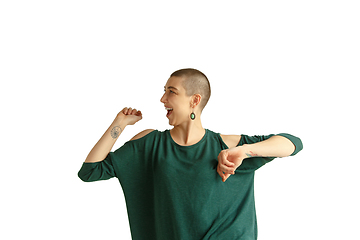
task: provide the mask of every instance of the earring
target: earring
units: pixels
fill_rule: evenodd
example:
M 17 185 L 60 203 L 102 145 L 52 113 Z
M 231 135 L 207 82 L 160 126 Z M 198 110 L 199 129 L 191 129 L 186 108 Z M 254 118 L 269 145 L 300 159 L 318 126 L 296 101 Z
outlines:
M 190 115 L 191 120 L 195 120 L 196 116 L 194 112 L 193 111 Z

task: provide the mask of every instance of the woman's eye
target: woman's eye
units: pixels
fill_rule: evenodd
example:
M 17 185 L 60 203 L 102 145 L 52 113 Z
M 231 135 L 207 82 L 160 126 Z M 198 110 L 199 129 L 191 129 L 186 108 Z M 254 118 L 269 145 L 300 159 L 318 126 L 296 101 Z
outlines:
M 176 94 L 175 92 L 169 89 L 169 93 Z M 164 89 L 165 94 L 166 93 L 166 89 Z

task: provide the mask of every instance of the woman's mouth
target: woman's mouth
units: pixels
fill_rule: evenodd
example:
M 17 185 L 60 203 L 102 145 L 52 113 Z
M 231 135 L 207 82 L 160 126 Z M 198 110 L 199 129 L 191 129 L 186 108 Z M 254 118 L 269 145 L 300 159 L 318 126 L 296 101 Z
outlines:
M 167 111 L 167 115 L 165 116 L 169 117 L 171 114 L 173 110 L 174 109 L 170 108 L 165 107 L 165 108 Z

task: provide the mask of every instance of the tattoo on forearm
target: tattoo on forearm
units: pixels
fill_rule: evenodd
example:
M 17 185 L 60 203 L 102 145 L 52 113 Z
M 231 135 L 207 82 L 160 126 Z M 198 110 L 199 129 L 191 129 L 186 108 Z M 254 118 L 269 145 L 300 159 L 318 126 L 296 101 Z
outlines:
M 251 153 L 246 153 L 246 154 L 249 158 L 252 157 L 260 156 L 256 154 L 251 151 L 249 152 Z
M 119 126 L 114 126 L 111 131 L 111 137 L 114 139 L 118 138 L 120 134 L 122 131 L 121 127 Z

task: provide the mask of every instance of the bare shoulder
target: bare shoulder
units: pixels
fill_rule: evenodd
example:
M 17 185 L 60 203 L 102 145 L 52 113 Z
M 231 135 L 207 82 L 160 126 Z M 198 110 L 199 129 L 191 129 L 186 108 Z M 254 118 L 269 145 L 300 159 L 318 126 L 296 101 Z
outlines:
M 147 129 L 143 131 L 134 136 L 130 141 L 139 139 L 145 136 L 155 130 L 153 129 Z
M 221 134 L 220 136 L 221 136 L 224 143 L 230 148 L 236 147 L 240 141 L 241 137 L 241 135 L 225 135 Z

